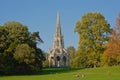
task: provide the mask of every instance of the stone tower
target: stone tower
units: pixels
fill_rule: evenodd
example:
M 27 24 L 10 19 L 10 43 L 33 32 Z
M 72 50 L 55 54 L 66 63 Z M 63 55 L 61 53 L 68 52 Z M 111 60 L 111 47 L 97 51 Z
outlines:
M 49 62 L 49 67 L 68 67 L 69 65 L 69 55 L 64 47 L 64 38 L 61 31 L 60 18 L 60 14 L 58 11 L 57 16 L 56 31 L 54 37 L 53 45 L 53 49 L 49 50 L 48 58 Z

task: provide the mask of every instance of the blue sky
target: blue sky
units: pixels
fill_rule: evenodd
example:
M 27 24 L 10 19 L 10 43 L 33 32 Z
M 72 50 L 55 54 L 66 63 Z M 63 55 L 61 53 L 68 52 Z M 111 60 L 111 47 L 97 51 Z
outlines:
M 32 32 L 39 31 L 40 35 L 44 42 L 44 43 L 39 45 L 40 48 L 47 52 L 49 48 L 52 48 L 53 42 L 54 32 L 55 34 L 56 23 L 57 11 L 61 12 L 60 13 L 61 24 L 62 32 L 64 36 L 65 42 L 65 47 L 71 46 L 71 45 L 75 47 L 76 49 L 78 46 L 78 40 L 79 38 L 77 33 L 74 33 L 74 31 L 75 23 L 79 20 L 81 20 L 81 17 L 85 14 L 89 12 L 99 12 L 104 15 L 106 20 L 111 24 L 111 26 L 112 28 L 115 24 L 116 19 L 120 11 L 120 0 L 0 0 L 0 25 L 2 25 L 6 22 L 11 21 L 17 21 L 22 23 L 23 24 L 28 26 L 30 32 Z

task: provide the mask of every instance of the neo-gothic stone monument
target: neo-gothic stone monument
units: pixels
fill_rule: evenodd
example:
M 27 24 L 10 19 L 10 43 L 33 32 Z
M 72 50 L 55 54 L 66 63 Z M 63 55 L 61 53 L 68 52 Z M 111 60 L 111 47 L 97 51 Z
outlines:
M 56 31 L 54 36 L 53 49 L 51 50 L 49 50 L 48 58 L 49 62 L 49 67 L 68 67 L 69 65 L 69 55 L 64 47 L 64 38 L 61 32 L 60 17 L 60 15 L 58 11 L 57 16 Z

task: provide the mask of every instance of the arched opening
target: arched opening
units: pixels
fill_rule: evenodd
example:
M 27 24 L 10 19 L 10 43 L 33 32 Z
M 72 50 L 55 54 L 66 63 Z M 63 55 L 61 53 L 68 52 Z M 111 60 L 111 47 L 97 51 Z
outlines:
M 56 58 L 56 67 L 60 67 L 60 57 L 58 55 Z
M 58 55 L 57 57 L 57 61 L 60 61 L 60 57 Z
M 52 60 L 54 57 L 51 57 Z
M 65 68 L 66 64 L 66 60 L 67 60 L 65 56 L 63 58 L 63 65 Z

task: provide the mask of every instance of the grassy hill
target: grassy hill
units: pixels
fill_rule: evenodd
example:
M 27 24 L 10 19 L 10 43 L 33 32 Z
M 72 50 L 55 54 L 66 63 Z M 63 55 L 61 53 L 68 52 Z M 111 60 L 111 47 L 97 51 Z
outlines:
M 98 68 L 81 69 L 71 69 L 65 68 L 67 69 L 63 68 L 65 69 L 58 68 L 56 69 L 44 69 L 42 73 L 38 74 L 30 75 L 26 75 L 10 76 L 0 76 L 0 80 L 120 80 L 120 66 L 114 66 L 114 67 Z

